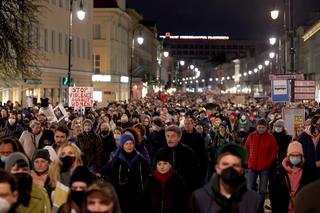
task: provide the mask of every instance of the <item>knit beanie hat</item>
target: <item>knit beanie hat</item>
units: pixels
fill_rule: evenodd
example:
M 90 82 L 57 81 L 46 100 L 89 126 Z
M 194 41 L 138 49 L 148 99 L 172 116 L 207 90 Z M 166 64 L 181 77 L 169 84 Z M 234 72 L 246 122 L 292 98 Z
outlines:
M 38 158 L 41 158 L 46 160 L 50 162 L 50 155 L 48 150 L 46 149 L 40 149 L 36 151 L 35 150 L 35 154 L 34 152 L 32 159 L 32 162 Z
M 285 126 L 285 123 L 283 119 L 281 119 L 277 120 L 274 124 L 274 126 L 283 127 Z
M 129 141 L 133 141 L 134 144 L 135 142 L 134 137 L 128 134 L 123 134 L 122 136 L 121 134 L 120 141 L 120 147 L 123 148 L 123 147 L 125 143 L 125 142 Z
M 267 128 L 267 123 L 265 119 L 261 119 L 257 122 L 257 126 L 260 125 L 266 126 Z
M 86 119 L 83 121 L 83 125 L 84 127 L 85 123 L 89 123 L 91 126 L 92 128 L 93 124 L 92 120 L 88 119 Z
M 303 150 L 301 143 L 298 142 L 298 141 L 294 141 L 290 143 L 289 143 L 287 151 L 287 156 L 289 156 L 291 154 L 299 154 L 304 155 Z
M 156 164 L 160 161 L 169 162 L 172 166 L 173 164 L 173 160 L 171 155 L 166 152 L 162 151 L 160 152 L 158 152 L 155 157 L 155 164 Z
M 223 145 L 218 151 L 218 159 L 222 154 L 229 153 L 233 155 L 238 156 L 241 160 L 243 165 L 246 164 L 247 158 L 247 153 L 245 149 L 241 145 L 232 143 L 230 143 Z
M 81 182 L 85 182 L 87 185 L 88 187 L 93 181 L 93 176 L 90 172 L 86 166 L 78 166 L 76 168 L 71 176 L 70 183 L 70 187 L 72 184 L 73 183 L 78 181 Z
M 159 127 L 163 127 L 163 121 L 159 118 L 157 118 L 153 120 L 153 124 L 154 124 Z
M 15 152 L 11 154 L 10 154 L 7 159 L 5 163 L 5 171 L 10 172 L 11 172 L 12 167 L 16 164 L 18 160 L 24 160 L 28 166 L 28 172 L 30 175 L 30 166 L 28 158 L 22 153 L 20 152 Z

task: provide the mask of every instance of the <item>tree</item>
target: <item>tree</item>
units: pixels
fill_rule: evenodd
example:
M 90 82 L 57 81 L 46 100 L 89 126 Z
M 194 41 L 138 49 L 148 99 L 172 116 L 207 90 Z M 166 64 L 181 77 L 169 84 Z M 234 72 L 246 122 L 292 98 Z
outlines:
M 40 0 L 1 0 L 0 3 L 0 80 L 14 80 L 35 75 L 38 71 L 37 66 L 37 61 L 39 57 L 38 50 L 35 46 L 34 32 L 32 32 L 32 26 L 38 25 L 37 17 L 42 6 L 40 4 Z

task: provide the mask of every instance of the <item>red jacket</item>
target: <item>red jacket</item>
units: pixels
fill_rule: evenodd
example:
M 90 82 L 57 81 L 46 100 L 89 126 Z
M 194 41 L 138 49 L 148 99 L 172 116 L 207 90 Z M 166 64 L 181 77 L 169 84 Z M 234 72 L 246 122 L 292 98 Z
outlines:
M 275 139 L 273 135 L 267 132 L 262 135 L 259 135 L 256 130 L 255 132 L 250 133 L 246 141 L 245 146 L 248 156 L 248 168 L 250 169 L 259 171 L 268 169 L 271 167 L 277 156 L 277 145 Z

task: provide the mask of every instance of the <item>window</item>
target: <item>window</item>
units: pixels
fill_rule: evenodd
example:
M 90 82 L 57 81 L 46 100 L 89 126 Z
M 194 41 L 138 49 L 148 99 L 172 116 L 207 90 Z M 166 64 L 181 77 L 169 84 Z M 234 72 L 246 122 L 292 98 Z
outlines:
M 69 10 L 70 4 L 70 0 L 65 0 L 65 7 L 68 12 Z
M 51 50 L 54 54 L 55 50 L 55 32 L 56 31 L 52 30 L 51 37 Z
M 31 47 L 32 46 L 33 36 L 33 29 L 32 24 L 29 24 L 28 27 L 27 32 L 28 36 L 27 34 L 28 38 L 28 46 Z
M 101 39 L 101 25 L 99 24 L 94 24 L 93 27 L 93 39 Z
M 94 55 L 94 72 L 95 74 L 99 74 L 100 72 L 100 55 Z
M 62 8 L 63 8 L 63 0 L 59 0 L 59 7 Z
M 90 41 L 87 41 L 87 58 L 89 61 L 91 54 L 91 50 Z
M 48 51 L 48 30 L 46 29 L 44 29 L 44 50 L 47 51 Z
M 85 45 L 86 45 L 84 38 L 82 41 L 82 58 L 85 59 L 86 49 Z
M 58 49 L 59 53 L 62 53 L 62 34 L 63 33 L 59 32 L 58 39 Z
M 69 39 L 69 38 L 67 34 L 65 34 L 65 54 L 68 55 L 68 49 L 69 43 L 68 45 Z
M 81 38 L 77 37 L 77 43 L 76 41 L 77 48 L 76 46 L 77 50 L 77 57 L 80 58 L 80 39 Z
M 35 42 L 36 48 L 40 49 L 40 34 L 39 27 L 37 26 L 34 27 L 35 38 Z

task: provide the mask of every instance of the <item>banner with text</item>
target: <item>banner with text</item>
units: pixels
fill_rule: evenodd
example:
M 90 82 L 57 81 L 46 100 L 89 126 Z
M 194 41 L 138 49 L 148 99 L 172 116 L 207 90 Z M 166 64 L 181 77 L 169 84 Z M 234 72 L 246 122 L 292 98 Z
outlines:
M 73 107 L 76 109 L 80 109 L 86 107 L 93 107 L 93 87 L 70 87 L 69 90 L 69 107 Z

